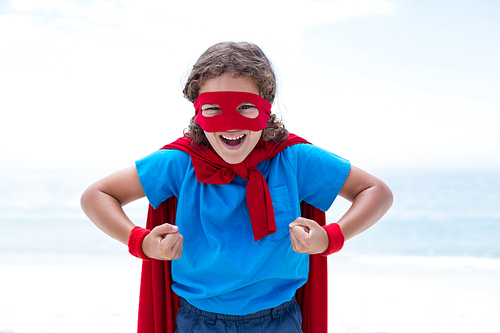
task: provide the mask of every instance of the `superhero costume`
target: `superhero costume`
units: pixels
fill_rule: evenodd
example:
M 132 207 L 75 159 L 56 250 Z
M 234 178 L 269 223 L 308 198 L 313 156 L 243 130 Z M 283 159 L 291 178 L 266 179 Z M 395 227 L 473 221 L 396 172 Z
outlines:
M 190 154 L 198 181 L 214 184 L 227 184 L 237 174 L 248 181 L 247 190 L 247 200 L 255 241 L 276 231 L 271 200 L 266 182 L 255 166 L 259 162 L 273 157 L 290 145 L 307 142 L 302 139 L 291 135 L 287 141 L 278 144 L 261 141 L 242 164 L 227 166 L 213 150 L 200 151 L 192 148 L 189 140 L 182 138 L 164 148 L 181 150 Z M 195 104 L 197 116 L 196 121 L 205 131 L 214 132 L 242 128 L 257 131 L 266 127 L 266 122 L 270 114 L 270 104 L 258 95 L 240 92 L 211 92 L 200 94 Z M 143 262 L 140 293 L 138 329 L 139 333 L 151 332 L 156 333 L 164 332 L 173 333 L 175 329 L 175 318 L 179 305 L 178 296 L 172 291 L 171 262 L 151 259 Z M 303 321 L 302 330 L 307 333 L 321 333 L 327 331 L 327 259 L 320 255 L 310 255 L 307 283 L 297 291 L 297 300 L 302 312 Z M 177 201 L 176 197 L 170 197 L 155 209 L 150 205 L 148 213 L 147 230 L 165 223 L 175 224 Z M 325 213 L 302 201 L 301 206 L 301 216 L 314 220 L 321 225 L 325 225 Z M 236 112 L 242 101 L 254 104 L 260 111 L 257 119 L 246 119 Z M 221 113 L 213 117 L 204 117 L 201 111 L 203 103 L 220 106 Z M 249 191 L 254 193 L 249 196 Z
M 161 261 L 152 259 L 143 262 L 141 278 L 138 329 L 138 333 L 162 333 L 166 332 L 171 333 L 175 332 L 175 316 L 178 309 L 178 297 L 170 288 L 172 281 L 169 261 Z M 302 312 L 303 322 L 302 328 L 304 333 L 318 333 L 327 332 L 327 258 L 320 255 L 310 255 L 310 263 L 308 279 L 305 285 L 297 291 L 297 299 Z M 171 197 L 160 205 L 157 209 L 149 208 L 146 228 L 150 230 L 163 223 L 175 223 L 177 198 Z M 321 225 L 325 225 L 326 220 L 324 212 L 302 201 L 301 212 L 303 217 L 314 220 Z M 185 139 L 178 139 L 174 145 L 168 145 L 163 148 L 180 149 L 184 146 L 185 151 L 190 151 L 189 141 Z M 279 145 L 280 147 L 275 154 L 292 144 L 303 143 L 302 139 L 291 135 L 291 140 Z M 195 154 L 203 154 L 201 151 Z

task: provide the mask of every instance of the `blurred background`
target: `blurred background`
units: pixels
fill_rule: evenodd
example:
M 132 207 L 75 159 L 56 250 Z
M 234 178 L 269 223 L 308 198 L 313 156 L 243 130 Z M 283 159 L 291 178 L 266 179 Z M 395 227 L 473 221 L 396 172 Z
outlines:
M 500 53 L 499 3 L 495 1 L 415 1 L 403 0 L 315 1 L 311 0 L 234 2 L 230 1 L 184 1 L 173 4 L 165 1 L 131 1 L 9 0 L 0 3 L 0 82 L 2 123 L 0 155 L 3 167 L 123 167 L 180 136 L 193 112 L 192 105 L 182 97 L 182 84 L 199 54 L 218 41 L 248 41 L 258 44 L 273 62 L 279 79 L 279 97 L 273 111 L 282 115 L 290 130 L 363 166 L 404 167 L 500 167 L 500 139 L 496 132 L 499 123 Z

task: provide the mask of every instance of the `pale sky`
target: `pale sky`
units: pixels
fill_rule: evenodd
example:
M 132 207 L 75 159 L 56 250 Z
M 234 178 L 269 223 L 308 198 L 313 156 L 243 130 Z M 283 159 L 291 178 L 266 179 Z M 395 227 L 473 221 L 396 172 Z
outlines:
M 212 44 L 225 40 L 254 42 L 261 47 L 274 64 L 279 80 L 279 96 L 272 110 L 282 116 L 290 131 L 363 167 L 500 167 L 500 1 L 364 0 L 315 1 L 311 0 L 195 1 L 139 1 L 1 0 L 0 5 L 0 163 L 2 167 L 126 167 L 181 135 L 194 111 L 192 105 L 182 97 L 182 82 L 199 55 Z

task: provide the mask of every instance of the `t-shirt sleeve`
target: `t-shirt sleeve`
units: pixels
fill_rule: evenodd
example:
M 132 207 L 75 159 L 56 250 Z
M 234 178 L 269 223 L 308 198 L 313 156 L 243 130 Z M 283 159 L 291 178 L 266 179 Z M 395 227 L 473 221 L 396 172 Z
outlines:
M 330 152 L 316 146 L 308 144 L 300 144 L 296 146 L 297 152 L 297 175 L 299 187 L 299 195 L 300 201 L 304 201 L 324 211 L 328 210 L 339 193 L 349 173 L 351 165 L 349 161 Z
M 190 157 L 187 153 L 177 150 L 162 149 L 151 154 L 135 162 L 141 184 L 150 204 L 156 208 L 164 201 L 173 196 L 178 196 L 182 182 L 185 176 L 187 168 L 190 163 Z

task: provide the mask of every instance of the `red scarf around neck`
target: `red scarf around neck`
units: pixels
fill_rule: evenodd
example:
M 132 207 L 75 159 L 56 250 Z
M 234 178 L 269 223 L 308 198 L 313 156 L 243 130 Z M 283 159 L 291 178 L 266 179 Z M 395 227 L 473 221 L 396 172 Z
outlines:
M 300 143 L 308 143 L 307 141 L 291 133 L 286 141 L 277 143 L 261 140 L 243 162 L 234 165 L 226 163 L 213 149 L 197 150 L 192 147 L 190 138 L 180 138 L 174 142 L 161 148 L 164 149 L 177 149 L 190 154 L 195 172 L 198 182 L 218 185 L 229 184 L 234 178 L 236 174 L 248 181 L 246 189 L 246 198 L 255 241 L 275 232 L 276 228 L 274 213 L 271 197 L 266 181 L 256 166 L 260 162 L 267 160 L 275 156 L 289 146 Z

